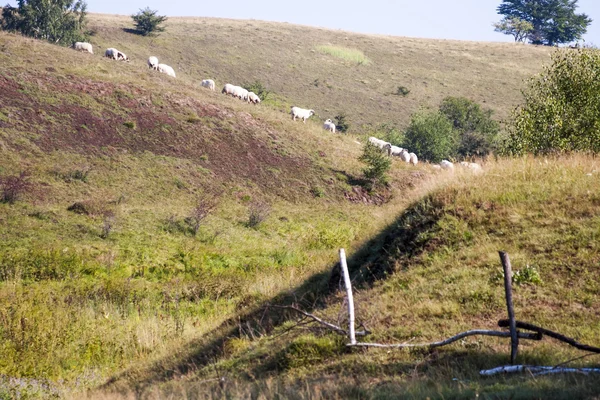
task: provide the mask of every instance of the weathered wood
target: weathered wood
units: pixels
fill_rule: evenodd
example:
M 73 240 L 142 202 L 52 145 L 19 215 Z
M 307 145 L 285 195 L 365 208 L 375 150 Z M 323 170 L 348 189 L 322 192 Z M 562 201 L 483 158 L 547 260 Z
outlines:
M 347 295 L 348 311 L 349 319 L 349 332 L 350 344 L 355 344 L 356 342 L 355 328 L 354 307 L 353 296 L 350 277 L 347 265 L 345 251 L 344 249 L 340 249 L 339 252 L 340 260 L 340 264 L 344 279 L 345 286 Z
M 471 331 L 462 332 L 456 335 L 442 341 L 427 343 L 422 343 L 412 344 L 408 343 L 396 344 L 362 343 L 360 342 L 347 344 L 347 346 L 366 347 L 391 348 L 401 348 L 424 347 L 428 347 L 432 348 L 444 346 L 459 340 L 465 337 L 477 335 L 501 337 L 510 337 L 512 333 L 504 331 L 476 330 L 469 330 Z M 519 332 L 518 336 L 524 339 L 535 340 L 542 340 L 542 334 L 532 334 Z
M 311 319 L 316 322 L 333 331 L 342 335 L 347 336 L 348 332 L 342 328 L 336 325 L 322 319 L 314 315 L 296 307 L 292 306 L 269 305 L 268 307 L 291 310 L 296 312 L 306 317 Z M 365 336 L 371 333 L 370 331 L 366 330 L 364 331 L 356 331 L 355 334 L 357 336 Z
M 524 329 L 536 332 L 551 337 L 568 344 L 581 350 L 587 351 L 595 353 L 600 353 L 600 348 L 584 344 L 578 342 L 574 339 L 538 326 L 528 323 L 520 321 L 515 321 L 517 328 Z M 509 326 L 509 320 L 501 320 L 497 323 L 500 327 L 504 327 Z
M 499 374 L 508 373 L 529 372 L 535 375 L 543 375 L 561 373 L 580 373 L 584 374 L 595 373 L 600 373 L 600 368 L 571 368 L 548 366 L 513 365 L 509 366 L 503 366 L 487 370 L 481 370 L 479 375 L 487 376 L 491 376 Z
M 515 364 L 518 352 L 519 335 L 518 334 L 515 321 L 516 321 L 514 311 L 512 297 L 512 270 L 510 260 L 508 254 L 501 250 L 499 253 L 504 272 L 504 281 L 506 300 L 508 314 L 509 326 L 511 337 L 511 365 Z

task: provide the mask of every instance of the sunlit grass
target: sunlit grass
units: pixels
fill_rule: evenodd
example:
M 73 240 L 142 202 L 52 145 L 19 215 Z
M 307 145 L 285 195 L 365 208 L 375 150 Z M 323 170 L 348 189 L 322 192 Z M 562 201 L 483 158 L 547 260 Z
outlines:
M 371 60 L 366 57 L 363 52 L 357 49 L 354 49 L 331 45 L 321 45 L 317 46 L 317 50 L 321 53 L 331 55 L 338 58 L 349 61 L 354 62 L 360 65 L 366 65 L 371 64 Z

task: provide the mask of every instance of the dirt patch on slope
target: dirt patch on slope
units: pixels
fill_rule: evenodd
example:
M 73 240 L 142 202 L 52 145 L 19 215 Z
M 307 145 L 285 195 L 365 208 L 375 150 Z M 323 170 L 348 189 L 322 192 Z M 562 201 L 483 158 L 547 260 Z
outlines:
M 290 187 L 306 186 L 302 182 L 315 181 L 319 176 L 310 159 L 286 148 L 292 144 L 282 142 L 280 133 L 246 113 L 239 112 L 174 94 L 157 94 L 138 87 L 94 81 L 72 76 L 62 77 L 47 73 L 17 73 L 5 72 L 0 78 L 0 106 L 3 116 L 0 120 L 0 126 L 21 132 L 43 152 L 66 151 L 88 154 L 111 154 L 115 152 L 152 153 L 159 155 L 188 159 L 211 171 L 214 180 L 227 181 L 249 181 L 260 188 L 288 198 Z M 17 142 L 8 144 L 18 149 Z

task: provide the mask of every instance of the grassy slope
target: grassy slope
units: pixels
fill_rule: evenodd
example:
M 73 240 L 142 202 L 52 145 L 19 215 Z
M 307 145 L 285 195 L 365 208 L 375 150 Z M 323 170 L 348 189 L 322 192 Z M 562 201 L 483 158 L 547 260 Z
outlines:
M 150 373 L 143 368 L 129 369 L 127 385 L 151 385 L 168 371 L 206 345 L 197 339 L 240 311 L 249 314 L 265 300 L 296 286 L 309 291 L 321 287 L 313 282 L 324 279 L 340 245 L 354 251 L 388 224 L 401 209 L 430 189 L 428 185 L 413 186 L 428 176 L 395 163 L 392 182 L 396 195 L 388 205 L 377 209 L 343 201 L 343 193 L 350 189 L 346 175 L 358 175 L 360 167 L 355 160 L 361 149 L 352 138 L 324 135 L 318 122 L 294 125 L 287 114 L 290 103 L 314 107 L 323 120 L 345 110 L 355 126 L 389 120 L 402 126 L 420 105 L 435 106 L 445 95 L 464 95 L 482 102 L 504 117 L 517 102 L 521 79 L 538 70 L 548 50 L 503 44 L 484 44 L 370 36 L 254 21 L 171 18 L 168 32 L 154 39 L 128 35 L 129 17 L 94 15 L 91 20 L 97 54 L 93 56 L 10 35 L 0 34 L 2 70 L 0 173 L 4 176 L 28 170 L 34 189 L 14 205 L 0 204 L 3 279 L 0 296 L 4 340 L 1 369 L 10 376 L 65 379 L 67 388 L 80 381 L 87 387 L 122 369 L 156 360 L 157 371 Z M 257 108 L 199 88 L 200 78 L 216 78 L 218 85 L 259 80 L 276 94 L 269 103 Z M 198 194 L 214 190 L 221 194 L 219 205 L 195 238 L 181 230 Z M 371 62 L 361 65 L 320 53 L 316 47 L 328 43 L 362 50 Z M 244 227 L 248 205 L 257 198 L 273 204 L 271 217 L 257 230 Z M 177 69 L 177 80 L 148 71 L 144 62 L 151 53 Z M 128 65 L 101 58 L 103 47 L 116 46 L 133 58 Z M 65 209 L 76 201 L 85 202 L 92 215 L 76 215 Z M 389 94 L 400 84 L 412 90 L 406 99 Z M 231 328 L 227 324 L 210 335 L 218 341 Z M 107 240 L 99 237 L 107 222 L 115 225 Z M 89 169 L 86 181 L 72 177 Z M 326 197 L 313 199 L 310 191 L 324 193 Z M 368 245 L 361 252 L 373 255 Z M 164 357 L 180 349 L 176 357 Z
M 596 240 L 600 231 L 600 179 L 600 165 L 596 159 L 584 155 L 559 159 L 521 159 L 487 163 L 484 176 L 458 172 L 443 179 L 447 182 L 412 205 L 381 233 L 378 249 L 368 245 L 351 254 L 349 265 L 354 272 L 355 296 L 358 320 L 372 332 L 367 341 L 390 343 L 435 341 L 469 329 L 494 329 L 498 320 L 506 316 L 498 250 L 505 249 L 511 256 L 514 271 L 523 271 L 534 266 L 541 281 L 526 276 L 515 286 L 514 299 L 518 319 L 540 325 L 593 345 L 599 343 L 600 287 L 596 278 L 600 261 L 600 248 Z M 118 391 L 132 384 L 148 396 L 200 398 L 348 398 L 483 398 L 544 399 L 597 398 L 600 388 L 596 376 L 512 376 L 481 379 L 478 370 L 509 364 L 508 341 L 475 336 L 437 350 L 351 350 L 345 347 L 346 339 L 336 335 L 295 325 L 296 316 L 292 314 L 290 320 L 267 335 L 258 335 L 243 324 L 221 333 L 224 341 L 197 342 L 186 351 L 194 356 L 174 361 L 172 357 L 154 369 L 129 376 L 130 384 L 110 386 Z M 521 341 L 519 363 L 539 365 L 555 365 L 577 358 L 567 365 L 598 367 L 597 357 L 578 359 L 583 353 L 547 338 L 540 343 Z M 343 293 L 337 292 L 314 311 L 328 321 L 344 321 Z M 208 351 L 216 351 L 217 357 L 206 359 L 201 356 Z M 314 307 L 310 300 L 299 302 L 305 310 Z M 178 379 L 165 379 L 165 371 L 173 372 Z M 188 362 L 198 362 L 194 368 L 188 369 Z
M 551 49 L 514 44 L 435 40 L 359 34 L 270 22 L 199 18 L 170 18 L 166 25 L 168 31 L 153 39 L 134 36 L 122 30 L 130 27 L 131 19 L 125 16 L 93 15 L 90 26 L 98 32 L 91 42 L 101 50 L 113 46 L 121 49 L 140 65 L 151 55 L 157 55 L 160 61 L 173 66 L 180 78 L 198 84 L 200 79 L 213 78 L 220 88 L 226 83 L 240 84 L 257 80 L 286 100 L 281 111 L 288 112 L 288 103 L 314 109 L 322 121 L 345 111 L 355 127 L 389 121 L 404 127 L 412 113 L 421 106 L 436 107 L 445 96 L 465 96 L 494 110 L 498 118 L 505 118 L 518 102 L 523 80 L 537 71 L 549 56 Z M 362 51 L 371 62 L 363 64 L 322 53 L 318 47 L 328 45 Z M 407 97 L 393 96 L 399 86 L 404 86 L 411 91 Z

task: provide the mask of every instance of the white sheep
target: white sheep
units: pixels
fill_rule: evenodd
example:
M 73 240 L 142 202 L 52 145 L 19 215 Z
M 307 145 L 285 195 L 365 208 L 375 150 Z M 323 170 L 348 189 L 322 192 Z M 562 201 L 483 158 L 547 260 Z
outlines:
M 336 129 L 336 126 L 331 119 L 327 119 L 324 123 L 323 128 L 333 133 L 335 133 Z
M 391 144 L 387 142 L 377 138 L 373 137 L 369 137 L 368 141 L 372 144 L 380 148 L 381 149 L 389 149 L 391 146 Z
M 158 64 L 157 68 L 158 72 L 164 73 L 172 77 L 176 77 L 175 72 L 173 68 L 165 64 Z
M 215 91 L 215 82 L 211 79 L 205 79 L 201 81 L 201 86 L 207 88 L 212 91 Z
M 393 156 L 400 157 L 401 152 L 402 154 L 403 149 L 397 146 L 391 145 L 390 148 L 390 155 Z
M 250 101 L 249 98 L 249 91 L 243 87 L 237 86 L 235 92 L 235 97 L 237 97 L 241 100 L 248 102 Z
M 407 163 L 408 163 L 411 161 L 411 157 L 409 152 L 405 149 L 403 149 L 400 154 L 399 156 L 401 160 Z
M 454 170 L 454 165 L 453 163 L 445 159 L 440 162 L 440 167 L 445 170 Z
M 248 96 L 249 101 L 255 104 L 259 104 L 261 101 L 258 95 L 257 96 L 254 92 L 250 92 L 249 91 Z
M 108 48 L 105 52 L 105 57 L 114 59 L 115 60 L 129 61 L 129 58 L 123 53 L 115 48 Z
M 90 43 L 86 42 L 75 42 L 72 47 L 76 50 L 79 51 L 86 51 L 92 54 L 94 54 L 92 45 Z
M 228 95 L 234 95 L 234 93 L 236 86 L 228 83 L 226 84 L 225 84 L 222 90 L 222 93 Z
M 474 172 L 482 172 L 482 170 L 481 166 L 477 163 L 463 161 L 459 164 L 463 167 L 471 170 Z
M 304 109 L 299 107 L 293 106 L 291 109 L 291 113 L 293 121 L 295 122 L 296 118 L 301 118 L 305 124 L 307 118 L 309 118 L 316 113 L 311 109 Z
M 150 58 L 149 56 L 147 63 L 148 63 L 148 67 L 154 70 L 156 70 L 158 69 L 159 61 L 157 57 L 153 56 L 151 56 Z
M 410 163 L 414 165 L 417 165 L 418 163 L 418 158 L 416 154 L 415 153 L 411 153 L 409 154 L 410 158 Z

